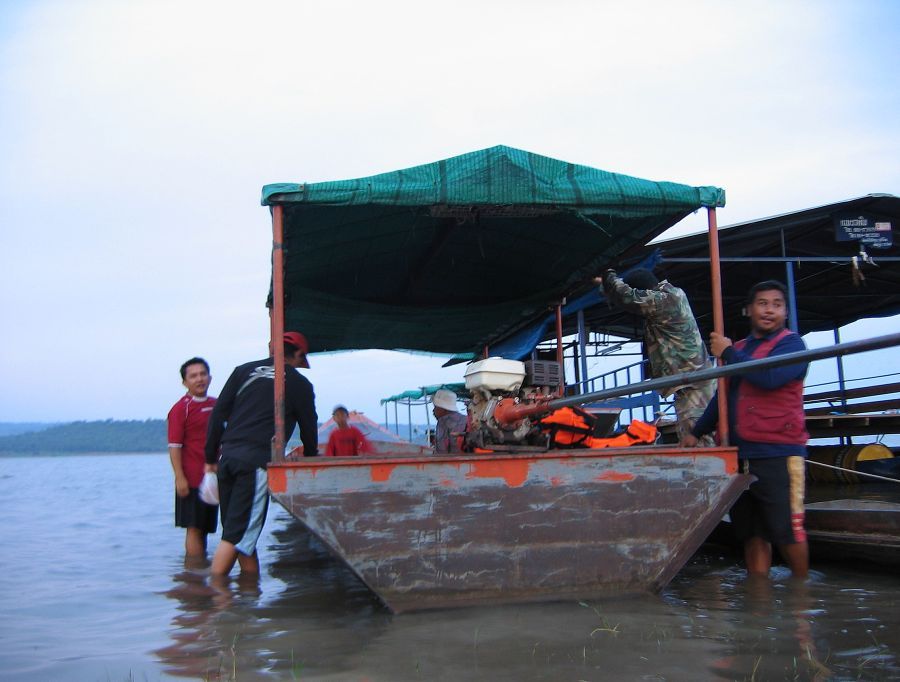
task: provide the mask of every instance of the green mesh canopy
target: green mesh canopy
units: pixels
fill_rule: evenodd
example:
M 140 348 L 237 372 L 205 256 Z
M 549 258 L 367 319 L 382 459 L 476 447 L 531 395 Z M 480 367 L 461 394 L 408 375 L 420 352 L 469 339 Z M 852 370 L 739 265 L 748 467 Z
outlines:
M 644 180 L 552 159 L 509 147 L 499 146 L 424 165 L 364 178 L 308 184 L 274 184 L 263 187 L 262 205 L 283 205 L 285 237 L 285 328 L 304 332 L 312 352 L 375 348 L 450 353 L 477 351 L 541 317 L 564 297 L 587 288 L 591 279 L 631 249 L 639 247 L 697 209 L 725 205 L 723 189 Z

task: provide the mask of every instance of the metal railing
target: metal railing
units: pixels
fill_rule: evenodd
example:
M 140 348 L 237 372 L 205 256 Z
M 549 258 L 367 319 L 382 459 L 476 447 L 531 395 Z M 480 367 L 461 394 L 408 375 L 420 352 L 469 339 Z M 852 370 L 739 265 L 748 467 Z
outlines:
M 671 399 L 664 398 L 654 391 L 643 393 L 635 397 L 606 401 L 606 405 L 612 407 L 620 407 L 622 411 L 619 421 L 621 425 L 626 425 L 636 418 L 640 419 L 646 422 L 653 422 L 658 416 L 669 414 L 674 408 L 674 404 Z M 591 393 L 601 390 L 631 385 L 644 380 L 649 362 L 645 359 L 603 373 L 574 384 L 581 395 Z
M 833 345 L 822 348 L 801 351 L 728 365 L 647 380 L 628 386 L 611 388 L 579 395 L 559 398 L 549 401 L 546 406 L 553 409 L 613 398 L 712 379 L 738 375 L 753 371 L 772 368 L 881 349 L 900 345 L 900 332 L 878 337 Z

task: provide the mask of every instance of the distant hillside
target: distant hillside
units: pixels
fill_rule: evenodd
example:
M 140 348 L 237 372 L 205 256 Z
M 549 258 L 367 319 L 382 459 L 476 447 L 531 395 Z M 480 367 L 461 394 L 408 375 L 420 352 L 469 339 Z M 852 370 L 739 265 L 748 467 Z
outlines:
M 0 455 L 47 455 L 91 453 L 167 452 L 166 423 L 164 419 L 134 420 L 110 420 L 101 421 L 82 421 L 60 424 L 35 423 L 28 425 L 22 423 L 1 425 L 15 428 L 4 432 L 0 427 Z M 413 442 L 424 444 L 425 440 L 426 424 L 413 424 Z M 288 446 L 293 447 L 300 444 L 299 431 L 295 428 Z M 399 424 L 399 436 L 405 439 L 409 439 L 409 425 Z M 387 430 L 395 432 L 394 423 Z M 24 426 L 33 426 L 28 431 Z
M 19 434 L 23 433 L 41 431 L 59 424 L 57 422 L 50 423 L 46 422 L 0 422 L 0 437 Z
M 0 454 L 9 455 L 38 454 L 67 454 L 95 452 L 167 452 L 166 422 L 160 418 L 141 421 L 82 421 L 51 426 L 42 430 L 0 437 Z

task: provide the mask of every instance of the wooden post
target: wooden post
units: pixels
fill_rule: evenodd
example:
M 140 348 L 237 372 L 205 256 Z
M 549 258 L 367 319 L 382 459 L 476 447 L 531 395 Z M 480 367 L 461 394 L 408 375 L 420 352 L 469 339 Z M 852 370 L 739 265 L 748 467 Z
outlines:
M 274 361 L 274 421 L 275 429 L 272 445 L 272 461 L 283 461 L 285 457 L 285 370 L 284 344 L 283 340 L 284 328 L 284 239 L 283 206 L 276 204 L 273 208 L 273 245 L 272 249 L 273 275 L 272 289 L 273 293 L 271 335 L 270 343 Z
M 564 359 L 562 340 L 562 302 L 556 305 L 556 333 L 557 341 L 556 358 L 560 368 L 560 382 L 558 390 L 558 395 L 562 397 L 565 393 L 565 382 Z
M 716 212 L 715 207 L 708 207 L 709 248 L 710 257 L 713 320 L 714 332 L 724 336 L 724 322 L 720 267 Z M 718 411 L 719 415 L 718 430 L 720 444 L 726 447 L 729 443 L 728 412 L 727 401 L 727 378 L 718 378 Z
M 587 392 L 588 370 L 587 366 L 586 345 L 587 334 L 586 330 L 584 312 L 582 309 L 577 312 L 578 340 L 579 357 L 581 369 L 581 385 L 578 393 L 583 393 Z

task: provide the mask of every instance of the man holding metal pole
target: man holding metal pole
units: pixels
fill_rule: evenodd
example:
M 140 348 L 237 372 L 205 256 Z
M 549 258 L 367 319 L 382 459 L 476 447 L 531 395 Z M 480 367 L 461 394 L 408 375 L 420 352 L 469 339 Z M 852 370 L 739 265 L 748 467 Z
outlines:
M 752 575 L 768 575 L 772 560 L 772 544 L 776 545 L 796 577 L 806 577 L 808 573 L 808 549 L 804 527 L 804 500 L 806 444 L 809 436 L 806 430 L 803 403 L 803 381 L 809 363 L 802 363 L 748 372 L 728 379 L 728 399 L 729 433 L 738 450 L 741 470 L 758 478 L 735 504 L 730 514 L 737 537 L 742 541 L 748 572 Z M 711 353 L 728 365 L 805 350 L 805 344 L 799 335 L 785 328 L 787 316 L 787 293 L 784 285 L 774 279 L 755 284 L 748 293 L 746 313 L 751 322 L 751 334 L 734 344 L 731 339 L 713 332 L 710 338 Z M 712 400 L 684 443 L 687 447 L 696 445 L 699 438 L 716 430 L 719 416 L 717 400 Z
M 259 575 L 259 567 L 256 544 L 265 521 L 268 505 L 267 467 L 271 454 L 271 443 L 275 430 L 275 419 L 273 398 L 275 373 L 274 357 L 241 365 L 234 370 L 224 386 L 210 418 L 205 450 L 206 471 L 217 471 L 223 536 L 212 559 L 211 573 L 215 576 L 227 576 L 237 560 L 243 574 Z M 299 424 L 305 456 L 315 456 L 317 452 L 317 419 L 313 386 L 296 368 L 309 368 L 307 339 L 298 332 L 286 332 L 283 336 L 286 393 L 285 440 L 289 438 L 295 424 Z

